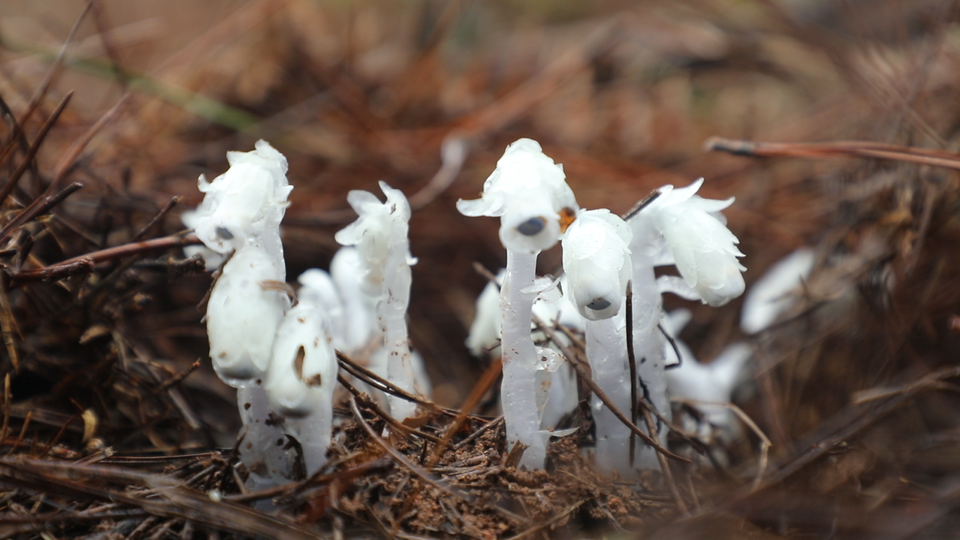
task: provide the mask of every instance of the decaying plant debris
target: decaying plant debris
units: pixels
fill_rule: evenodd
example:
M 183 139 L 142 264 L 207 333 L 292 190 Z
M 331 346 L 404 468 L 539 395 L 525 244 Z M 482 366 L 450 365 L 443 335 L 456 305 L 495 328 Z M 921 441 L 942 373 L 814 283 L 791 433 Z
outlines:
M 253 0 L 214 11 L 193 3 L 165 19 L 147 18 L 105 1 L 59 4 L 62 14 L 0 7 L 0 144 L 0 334 L 0 538 L 398 537 L 405 538 L 731 537 L 933 538 L 956 535 L 960 483 L 960 363 L 960 222 L 958 218 L 958 12 L 955 1 L 739 2 L 712 0 L 660 3 L 366 2 L 345 5 L 297 0 Z M 803 244 L 815 248 L 818 262 L 788 318 L 750 341 L 757 347 L 750 379 L 735 400 L 753 429 L 733 445 L 670 435 L 669 479 L 652 472 L 635 482 L 600 475 L 583 452 L 592 445 L 588 406 L 570 420 L 580 431 L 553 443 L 546 472 L 512 468 L 495 402 L 496 362 L 472 360 L 462 346 L 474 299 L 486 280 L 471 263 L 495 270 L 503 262 L 494 224 L 459 217 L 453 201 L 475 196 L 505 144 L 521 136 L 536 137 L 564 168 L 583 205 L 623 212 L 657 186 L 707 177 L 705 197 L 738 197 L 727 216 L 746 256 L 748 287 L 775 261 Z M 199 202 L 196 176 L 224 170 L 224 150 L 247 150 L 258 137 L 268 139 L 290 157 L 293 192 L 283 234 L 290 275 L 330 262 L 334 231 L 351 219 L 343 195 L 385 179 L 411 197 L 414 280 L 410 321 L 413 344 L 424 356 L 436 390 L 420 421 L 379 437 L 388 419 L 367 396 L 348 390 L 351 378 L 370 378 L 347 357 L 340 358 L 344 384 L 331 463 L 319 475 L 268 492 L 246 492 L 233 450 L 238 421 L 233 397 L 210 370 L 200 308 L 212 278 L 179 248 L 197 240 L 180 226 L 178 212 Z M 683 338 L 703 361 L 740 338 L 736 301 L 715 312 L 697 307 Z M 545 253 L 541 272 L 560 266 L 556 253 Z

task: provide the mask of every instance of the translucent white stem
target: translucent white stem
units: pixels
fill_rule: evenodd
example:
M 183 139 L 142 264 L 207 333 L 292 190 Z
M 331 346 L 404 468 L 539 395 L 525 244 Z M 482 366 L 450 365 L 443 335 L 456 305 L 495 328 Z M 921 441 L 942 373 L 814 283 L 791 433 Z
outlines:
M 296 431 L 301 448 L 305 466 L 305 470 L 308 477 L 317 472 L 327 461 L 326 455 L 331 441 L 332 419 L 332 407 L 326 407 L 307 417 L 299 419 L 287 420 L 289 428 Z
M 664 367 L 664 348 L 665 340 L 658 327 L 662 311 L 662 302 L 654 272 L 654 261 L 653 254 L 658 250 L 655 243 L 635 245 L 632 250 L 633 275 L 632 284 L 632 308 L 634 351 L 642 395 L 665 417 L 670 418 L 670 411 Z M 657 469 L 659 465 L 655 452 L 645 445 L 635 463 L 638 468 Z M 659 431 L 661 442 L 665 440 L 667 430 L 664 425 Z M 637 233 L 635 228 L 635 242 L 638 237 L 642 240 L 646 235 Z M 641 421 L 641 428 L 646 428 Z
M 546 455 L 546 440 L 549 435 L 540 431 L 540 416 L 537 406 L 537 353 L 530 331 L 532 308 L 536 293 L 530 290 L 535 280 L 537 254 L 526 254 L 507 251 L 507 265 L 501 289 L 500 302 L 502 317 L 502 349 L 503 377 L 501 397 L 508 443 L 511 449 L 518 441 L 526 446 L 520 465 L 535 469 L 543 468 Z
M 400 388 L 412 394 L 416 394 L 415 381 L 408 338 L 407 324 L 405 319 L 409 302 L 411 282 L 411 270 L 407 260 L 410 245 L 405 241 L 395 243 L 390 247 L 384 275 L 384 293 L 377 305 L 378 316 L 384 338 L 384 347 L 390 352 L 387 364 L 387 373 L 389 380 Z M 416 415 L 416 404 L 389 394 L 388 399 L 392 416 L 400 421 Z
M 629 416 L 631 409 L 631 390 L 626 343 L 627 330 L 625 324 L 625 310 L 621 309 L 617 315 L 608 319 L 586 321 L 586 350 L 594 380 L 614 406 Z M 635 470 L 630 463 L 630 440 L 631 432 L 598 397 L 594 395 L 592 403 L 594 420 L 596 428 L 596 464 L 606 470 L 617 470 L 625 479 L 634 476 Z M 643 448 L 643 441 L 636 441 L 635 446 L 637 451 Z
M 246 485 L 251 488 L 261 488 L 276 485 L 293 479 L 293 460 L 284 449 L 286 438 L 277 420 L 283 420 L 277 415 L 271 415 L 267 394 L 262 384 L 253 384 L 237 389 L 238 403 L 243 427 L 241 433 L 242 441 L 239 448 L 240 458 L 250 473 Z

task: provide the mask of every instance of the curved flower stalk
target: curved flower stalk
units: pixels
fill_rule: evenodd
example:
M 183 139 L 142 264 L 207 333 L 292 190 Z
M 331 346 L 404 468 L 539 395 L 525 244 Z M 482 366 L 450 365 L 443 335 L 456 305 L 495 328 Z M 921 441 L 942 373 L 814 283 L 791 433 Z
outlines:
M 402 192 L 389 187 L 385 182 L 380 182 L 380 187 L 386 197 L 386 202 L 381 203 L 373 193 L 355 190 L 348 193 L 348 201 L 359 216 L 355 222 L 335 234 L 335 239 L 342 245 L 357 247 L 363 269 L 362 287 L 367 294 L 378 298 L 376 309 L 385 347 L 389 352 L 390 360 L 387 367 L 389 380 L 407 392 L 416 393 L 414 374 L 405 318 L 408 305 L 411 281 L 410 265 L 416 262 L 409 252 L 408 227 L 410 207 Z M 401 421 L 416 414 L 416 404 L 394 396 L 390 396 L 391 415 Z
M 542 468 L 546 457 L 546 444 L 551 433 L 540 429 L 540 413 L 537 404 L 540 387 L 536 382 L 540 355 L 531 337 L 530 328 L 532 308 L 537 292 L 534 287 L 537 256 L 541 250 L 550 248 L 558 242 L 564 224 L 578 209 L 574 195 L 567 184 L 561 167 L 543 153 L 539 144 L 529 139 L 521 139 L 508 146 L 496 169 L 485 182 L 480 200 L 457 201 L 457 209 L 466 216 L 501 217 L 500 238 L 507 251 L 507 264 L 500 294 L 500 305 L 502 316 L 503 379 L 501 395 L 508 442 L 511 448 L 518 442 L 526 447 L 520 464 L 532 468 Z
M 631 387 L 627 351 L 627 333 L 624 304 L 627 286 L 632 274 L 631 252 L 629 248 L 633 235 L 628 224 L 607 210 L 581 210 L 562 238 L 564 269 L 573 298 L 586 324 L 586 353 L 591 366 L 591 377 L 620 411 L 631 411 Z M 595 395 L 592 404 L 596 429 L 596 458 L 598 466 L 607 470 L 617 470 L 624 478 L 636 475 L 630 453 L 631 431 Z
M 327 314 L 318 306 L 303 299 L 299 304 L 288 311 L 278 329 L 265 386 L 272 408 L 284 417 L 284 431 L 299 441 L 302 450 L 307 475 L 313 475 L 326 461 L 326 454 L 330 441 L 333 416 L 333 394 L 336 383 L 337 365 Z
M 287 205 L 287 198 L 292 188 L 286 179 L 287 163 L 286 158 L 265 141 L 259 140 L 252 152 L 227 152 L 230 169 L 210 182 L 201 174 L 198 189 L 206 195 L 196 212 L 195 230 L 198 237 L 210 249 L 218 253 L 226 254 L 247 245 L 263 248 L 282 267 L 283 258 L 279 227 Z

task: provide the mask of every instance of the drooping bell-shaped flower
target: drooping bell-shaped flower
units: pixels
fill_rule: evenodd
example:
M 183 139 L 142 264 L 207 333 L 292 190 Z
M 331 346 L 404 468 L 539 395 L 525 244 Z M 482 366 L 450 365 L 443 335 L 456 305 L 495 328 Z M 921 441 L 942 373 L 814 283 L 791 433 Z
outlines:
M 733 203 L 733 198 L 722 201 L 701 198 L 695 195 L 703 182 L 702 178 L 686 187 L 675 190 L 671 184 L 661 187 L 659 196 L 639 213 L 637 218 L 652 220 L 657 230 L 663 235 L 678 270 L 688 285 L 696 291 L 703 303 L 713 306 L 720 306 L 743 293 L 745 284 L 741 273 L 746 270 L 736 258 L 744 256 L 735 245 L 740 242 L 715 215 Z
M 631 229 L 626 222 L 606 209 L 579 211 L 576 220 L 569 227 L 562 238 L 563 254 L 563 266 L 574 302 L 582 316 L 590 320 L 596 320 L 610 318 L 619 312 L 625 299 L 627 285 L 632 273 L 629 245 L 632 239 Z
M 196 212 L 195 230 L 198 237 L 210 249 L 223 255 L 246 245 L 260 246 L 277 260 L 282 262 L 282 249 L 279 232 L 279 224 L 283 217 L 291 189 L 286 178 L 287 164 L 286 158 L 265 141 L 259 140 L 253 152 L 227 152 L 230 169 L 209 183 L 202 174 L 199 180 L 199 190 L 206 195 Z
M 559 240 L 563 227 L 573 216 L 578 208 L 574 194 L 566 182 L 562 166 L 543 154 L 540 144 L 530 139 L 520 139 L 507 147 L 495 170 L 485 181 L 481 198 L 474 200 L 459 200 L 456 207 L 465 216 L 501 217 L 500 239 L 507 250 L 522 253 L 535 253 L 552 247 Z

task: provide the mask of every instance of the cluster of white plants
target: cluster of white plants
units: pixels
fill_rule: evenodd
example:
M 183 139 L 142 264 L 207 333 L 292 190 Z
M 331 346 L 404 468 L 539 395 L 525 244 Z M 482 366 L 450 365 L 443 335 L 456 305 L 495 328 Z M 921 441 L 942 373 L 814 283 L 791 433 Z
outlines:
M 550 280 L 536 280 L 536 259 L 539 252 L 561 242 L 565 276 L 560 285 L 564 297 L 574 306 L 581 320 L 568 323 L 586 333 L 586 351 L 594 380 L 614 406 L 623 412 L 631 411 L 631 387 L 635 382 L 642 390 L 642 397 L 668 419 L 670 412 L 664 368 L 667 344 L 661 324 L 664 319 L 661 296 L 668 292 L 718 307 L 745 291 L 738 242 L 719 213 L 734 200 L 716 201 L 696 196 L 703 179 L 679 190 L 669 185 L 659 188 L 652 199 L 625 221 L 607 210 L 581 210 L 560 166 L 544 155 L 539 144 L 526 138 L 511 144 L 485 183 L 481 199 L 457 202 L 463 215 L 501 217 L 500 239 L 507 251 L 507 266 L 499 289 L 500 321 L 490 320 L 489 291 L 484 294 L 468 343 L 475 352 L 489 345 L 499 325 L 504 376 L 501 396 L 509 444 L 526 446 L 521 464 L 534 468 L 543 467 L 552 426 L 542 420 L 558 417 L 554 409 L 570 407 L 570 400 L 550 405 L 545 398 L 550 381 L 564 378 L 538 376 L 538 372 L 557 369 L 557 353 L 546 347 L 538 347 L 531 331 L 531 316 L 539 293 L 542 303 L 550 293 Z M 592 404 L 596 430 L 596 460 L 601 467 L 630 475 L 636 469 L 657 467 L 653 449 L 637 444 L 631 456 L 631 431 L 595 396 Z M 655 276 L 654 267 L 674 264 L 681 276 Z M 630 380 L 628 340 L 634 352 L 637 380 Z M 633 327 L 627 328 L 625 304 L 629 289 Z
M 552 429 L 577 405 L 576 379 L 563 357 L 530 326 L 535 315 L 552 325 L 556 320 L 584 331 L 593 380 L 620 411 L 631 411 L 633 384 L 664 418 L 670 416 L 665 369 L 667 353 L 661 295 L 667 291 L 718 307 L 744 291 L 737 241 L 718 212 L 733 202 L 704 199 L 696 195 L 702 179 L 685 188 L 661 187 L 649 203 L 625 220 L 605 209 L 581 210 L 560 166 L 552 161 L 535 141 L 522 139 L 510 145 L 485 183 L 481 199 L 457 202 L 464 215 L 501 217 L 500 238 L 507 251 L 506 270 L 484 290 L 468 344 L 475 355 L 499 341 L 503 359 L 502 403 L 509 445 L 523 444 L 522 466 L 543 468 L 549 438 L 569 432 Z M 330 272 L 312 268 L 299 277 L 300 288 L 294 299 L 287 283 L 279 228 L 290 191 L 285 157 L 261 140 L 252 153 L 228 152 L 229 170 L 209 183 L 201 176 L 199 186 L 206 198 L 196 211 L 183 216 L 206 247 L 198 249 L 210 265 L 222 264 L 209 298 L 206 317 L 211 359 L 218 375 L 236 389 L 244 428 L 239 449 L 254 487 L 287 481 L 295 475 L 295 457 L 286 438 L 298 441 L 308 475 L 324 465 L 333 422 L 333 398 L 337 377 L 337 350 L 365 360 L 373 371 L 407 393 L 427 395 L 430 390 L 419 356 L 410 349 L 405 318 L 410 299 L 412 257 L 408 239 L 409 205 L 402 193 L 380 182 L 385 201 L 366 191 L 351 191 L 347 200 L 360 217 L 335 236 L 344 247 L 333 257 Z M 655 453 L 643 444 L 631 445 L 631 431 L 596 396 L 592 404 L 596 430 L 596 456 L 599 466 L 628 475 L 639 468 L 656 468 Z M 563 278 L 536 277 L 537 254 L 559 243 L 563 246 Z M 391 396 L 387 398 L 391 415 L 401 421 L 416 415 L 416 403 Z M 681 275 L 655 278 L 654 267 L 674 264 Z M 630 348 L 634 354 L 636 379 L 630 377 Z M 629 328 L 626 305 L 632 306 Z
M 411 258 L 406 234 L 410 211 L 405 196 L 381 182 L 387 201 L 383 204 L 371 193 L 353 190 L 347 199 L 361 217 L 336 236 L 346 246 L 335 256 L 330 273 L 312 268 L 297 278 L 301 285 L 296 302 L 290 300 L 279 228 L 291 189 L 286 178 L 287 160 L 265 141 L 259 141 L 252 153 L 228 152 L 229 170 L 210 183 L 201 175 L 199 186 L 205 197 L 199 209 L 184 216 L 206 248 L 198 251 L 210 264 L 226 260 L 210 293 L 206 316 L 211 358 L 216 372 L 226 383 L 236 388 L 243 427 L 239 453 L 250 474 L 248 483 L 257 488 L 287 481 L 295 476 L 295 455 L 287 444 L 287 436 L 299 442 L 306 473 L 311 475 L 324 465 L 331 436 L 334 391 L 337 380 L 336 348 L 353 354 L 371 348 L 370 356 L 384 359 L 386 367 L 373 370 L 409 393 L 430 389 L 422 374 L 417 385 L 404 317 L 408 306 Z M 415 405 L 399 400 L 390 402 L 392 415 L 400 420 L 415 414 Z

